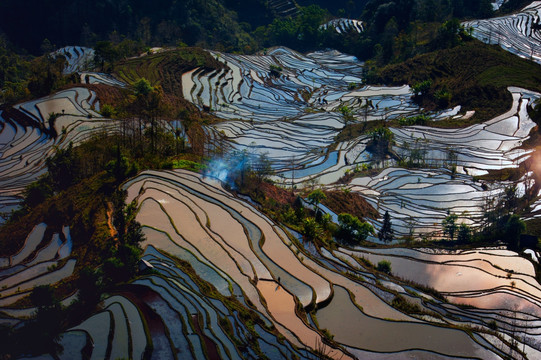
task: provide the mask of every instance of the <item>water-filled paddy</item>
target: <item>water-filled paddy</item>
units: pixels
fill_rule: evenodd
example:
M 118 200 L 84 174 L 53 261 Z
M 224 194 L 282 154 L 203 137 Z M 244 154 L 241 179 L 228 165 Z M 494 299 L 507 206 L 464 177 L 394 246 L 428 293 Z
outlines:
M 350 346 L 375 351 L 394 352 L 412 349 L 423 348 L 437 353 L 458 356 L 470 356 L 474 354 L 482 359 L 497 358 L 471 339 L 466 333 L 458 330 L 441 328 L 435 326 L 415 323 L 392 322 L 368 317 L 352 302 L 347 290 L 341 287 L 334 286 L 335 295 L 330 305 L 318 311 L 316 315 L 321 327 L 329 329 L 335 336 L 337 340 Z M 388 340 L 392 338 L 392 344 Z

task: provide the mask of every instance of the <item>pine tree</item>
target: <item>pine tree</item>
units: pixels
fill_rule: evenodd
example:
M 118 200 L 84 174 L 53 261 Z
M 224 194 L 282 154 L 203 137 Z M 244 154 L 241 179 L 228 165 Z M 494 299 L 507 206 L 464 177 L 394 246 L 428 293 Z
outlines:
M 391 242 L 393 239 L 394 233 L 393 235 L 392 225 L 388 211 L 386 211 L 384 215 L 383 224 L 380 231 L 378 233 L 378 238 L 382 241 L 387 242 Z

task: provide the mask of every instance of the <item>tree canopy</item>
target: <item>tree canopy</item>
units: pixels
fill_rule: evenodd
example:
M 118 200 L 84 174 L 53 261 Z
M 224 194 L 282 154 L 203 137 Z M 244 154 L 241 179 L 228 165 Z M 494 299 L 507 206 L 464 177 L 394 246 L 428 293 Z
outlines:
M 369 224 L 360 220 L 356 217 L 350 214 L 344 213 L 338 215 L 339 227 L 336 234 L 337 238 L 346 242 L 357 243 L 366 240 L 368 235 L 374 233 L 373 227 Z

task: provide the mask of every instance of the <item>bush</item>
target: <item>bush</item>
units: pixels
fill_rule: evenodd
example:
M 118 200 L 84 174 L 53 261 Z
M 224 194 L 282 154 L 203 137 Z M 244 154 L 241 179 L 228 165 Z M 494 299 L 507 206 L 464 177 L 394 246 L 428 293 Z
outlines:
M 399 119 L 399 124 L 402 126 L 424 125 L 430 121 L 430 117 L 424 114 L 420 114 L 415 116 L 409 117 L 403 117 Z
M 283 69 L 279 66 L 277 65 L 271 64 L 269 68 L 270 71 L 270 75 L 274 77 L 279 77 L 281 74 Z
M 392 269 L 391 264 L 391 262 L 387 260 L 381 260 L 377 265 L 377 270 L 379 271 L 387 274 L 391 274 Z
M 394 307 L 399 310 L 403 311 L 404 313 L 411 314 L 418 314 L 422 312 L 421 308 L 417 304 L 411 303 L 404 298 L 403 296 L 399 295 L 397 295 L 393 300 L 391 304 Z
M 101 109 L 100 113 L 103 117 L 110 118 L 116 114 L 116 111 L 113 106 L 112 106 L 108 104 L 104 104 L 101 108 Z
M 446 89 L 441 89 L 437 91 L 436 91 L 434 95 L 437 101 L 439 106 L 442 108 L 448 107 L 451 103 L 451 101 L 452 97 L 450 92 Z
M 310 240 L 315 240 L 320 238 L 322 234 L 322 231 L 320 226 L 317 222 L 315 218 L 310 217 L 308 218 L 303 219 L 303 232 L 306 237 Z
M 424 80 L 424 81 L 417 83 L 412 86 L 412 90 L 413 92 L 415 97 L 421 97 L 427 95 L 432 85 L 432 84 L 431 80 Z

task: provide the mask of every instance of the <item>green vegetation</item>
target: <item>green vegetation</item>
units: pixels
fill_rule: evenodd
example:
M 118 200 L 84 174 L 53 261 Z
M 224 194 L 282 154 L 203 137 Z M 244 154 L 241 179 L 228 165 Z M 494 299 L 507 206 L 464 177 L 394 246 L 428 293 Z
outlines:
M 384 273 L 389 274 L 391 274 L 392 270 L 391 262 L 387 260 L 382 260 L 378 262 L 377 266 L 377 270 Z
M 528 5 L 531 4 L 531 0 L 506 0 L 502 5 L 499 10 L 500 15 L 501 14 L 505 14 L 515 12 L 522 9 L 523 8 Z
M 36 288 L 37 295 L 20 300 L 24 306 L 36 305 L 40 308 L 37 317 L 26 326 L 16 330 L 1 327 L 1 335 L 12 344 L 4 349 L 6 354 L 20 354 L 28 350 L 21 347 L 27 342 L 20 340 L 35 337 L 43 339 L 31 350 L 37 354 L 53 351 L 54 339 L 59 332 L 88 315 L 95 307 L 104 292 L 117 288 L 118 284 L 125 283 L 138 274 L 138 264 L 141 253 L 140 243 L 143 239 L 140 225 L 135 220 L 136 204 L 124 205 L 126 194 L 118 189 L 121 182 L 137 173 L 140 169 L 181 167 L 201 170 L 201 150 L 203 142 L 193 137 L 192 146 L 188 148 L 178 130 L 174 134 L 164 126 L 166 119 L 181 116 L 187 128 L 188 136 L 195 134 L 201 123 L 208 121 L 209 117 L 200 113 L 177 98 L 164 93 L 161 87 L 152 85 L 150 81 L 144 78 L 134 79 L 132 90 L 110 89 L 104 86 L 91 86 L 103 100 L 101 109 L 103 116 L 114 117 L 121 122 L 121 133 L 111 134 L 99 133 L 89 140 L 75 147 L 71 144 L 63 149 L 56 149 L 55 155 L 45 160 L 48 172 L 27 188 L 24 193 L 23 208 L 13 213 L 0 234 L 0 255 L 6 256 L 16 253 L 33 227 L 40 222 L 46 222 L 49 231 L 61 232 L 63 226 L 69 226 L 74 242 L 72 257 L 77 260 L 74 275 L 46 290 L 52 294 L 49 298 L 43 289 Z M 75 290 L 79 290 L 78 303 L 63 310 L 56 301 L 43 305 L 36 299 L 64 299 Z M 49 121 L 54 121 L 56 114 L 51 114 Z M 52 321 L 51 316 L 62 321 Z
M 356 217 L 346 213 L 338 214 L 339 227 L 337 231 L 336 236 L 339 240 L 352 243 L 357 244 L 366 239 L 368 235 L 374 233 L 373 227 L 369 224 L 360 220 Z
M 308 239 L 312 241 L 317 240 L 321 238 L 323 234 L 323 230 L 319 223 L 317 222 L 315 218 L 309 217 L 305 218 L 304 218 L 302 223 L 303 225 L 303 233 Z
M 367 145 L 367 150 L 370 151 L 373 157 L 377 161 L 384 160 L 386 156 L 390 154 L 394 155 L 391 148 L 394 143 L 394 134 L 389 128 L 385 127 L 378 127 L 371 132 L 370 135 L 371 140 Z
M 352 109 L 346 105 L 342 105 L 339 109 L 340 113 L 342 114 L 342 118 L 344 122 L 345 128 L 349 128 L 349 134 L 351 137 L 352 130 L 350 125 L 354 122 L 354 118 Z
M 538 247 L 536 238 L 539 233 L 536 221 L 530 221 L 527 223 L 532 225 L 532 229 L 527 230 L 526 225 L 519 214 L 527 210 L 528 199 L 526 195 L 519 199 L 516 194 L 517 186 L 508 186 L 497 198 L 487 198 L 483 207 L 483 221 L 480 227 L 476 228 L 472 228 L 464 223 L 458 224 L 459 215 L 449 212 L 441 224 L 444 236 L 448 239 L 432 243 L 433 246 L 471 246 L 472 244 L 476 246 L 489 245 L 496 243 L 505 243 L 509 249 L 516 251 L 522 248 L 527 247 L 534 248 Z M 523 234 L 529 234 L 524 239 L 522 237 Z
M 455 233 L 457 232 L 458 226 L 456 222 L 458 218 L 458 215 L 448 212 L 448 214 L 446 218 L 442 221 L 443 233 L 444 235 L 448 235 L 451 242 L 454 238 Z
M 3 340 L 2 354 L 8 359 L 10 355 L 19 354 L 33 354 L 38 355 L 45 351 L 54 353 L 60 350 L 60 346 L 54 341 L 59 339 L 58 335 L 62 328 L 64 312 L 52 288 L 46 285 L 36 286 L 30 295 L 31 302 L 37 307 L 37 311 L 31 320 L 27 321 L 24 327 L 20 327 L 16 329 L 10 329 L 4 326 L 0 326 L 0 334 Z M 28 347 L 28 339 L 32 339 L 32 346 Z
M 453 46 L 466 40 L 469 36 L 466 31 L 459 26 L 457 19 L 470 17 L 474 18 L 487 17 L 492 14 L 490 2 L 486 0 L 469 1 L 455 0 L 450 1 L 442 0 L 424 0 L 416 1 L 414 6 L 412 0 L 384 1 L 372 0 L 367 3 L 361 19 L 366 22 L 367 29 L 359 43 L 358 53 L 361 57 L 364 51 L 364 58 L 372 58 L 378 66 L 390 63 L 400 62 L 417 55 L 429 51 Z
M 280 77 L 281 74 L 283 70 L 282 67 L 279 66 L 274 64 L 271 64 L 269 67 L 269 72 L 271 76 L 276 77 Z
M 166 0 L 155 3 L 140 1 L 112 2 L 105 0 L 97 0 L 90 3 L 80 0 L 75 0 L 68 3 L 61 0 L 44 1 L 32 0 L 24 2 L 12 0 L 5 0 L 0 3 L 0 19 L 2 29 L 16 46 L 24 48 L 35 54 L 39 53 L 44 38 L 48 38 L 51 43 L 61 46 L 76 44 L 91 46 L 98 41 L 110 41 L 117 44 L 127 37 L 143 46 L 176 45 L 181 39 L 185 44 L 220 48 L 224 50 L 244 50 L 255 45 L 249 33 L 250 28 L 249 24 L 242 25 L 237 22 L 237 14 L 224 6 L 225 0 L 210 0 L 180 1 Z M 40 31 L 21 31 L 21 29 L 40 29 Z
M 394 299 L 392 300 L 391 305 L 395 308 L 407 314 L 422 314 L 423 312 L 419 305 L 407 301 L 405 297 L 399 294 L 400 295 L 396 295 Z
M 325 10 L 316 5 L 311 5 L 302 8 L 298 17 L 277 18 L 266 27 L 258 27 L 254 32 L 254 36 L 262 47 L 266 47 L 278 45 L 286 46 L 303 51 L 302 50 L 313 48 L 322 42 L 324 32 L 319 29 L 320 25 L 323 24 L 328 15 Z
M 18 249 L 33 226 L 43 220 L 54 232 L 69 224 L 75 242 L 72 256 L 78 260 L 74 275 L 54 287 L 39 286 L 21 303 L 38 307 L 37 315 L 24 327 L 13 330 L 0 327 L 0 337 L 7 340 L 6 354 L 17 356 L 25 352 L 22 339 L 36 339 L 34 353 L 54 351 L 54 340 L 60 331 L 92 311 L 104 293 L 116 289 L 137 276 L 143 238 L 141 227 L 135 220 L 136 203 L 125 204 L 126 195 L 118 186 L 141 169 L 158 168 L 180 168 L 198 171 L 204 170 L 203 157 L 214 155 L 205 148 L 206 139 L 201 126 L 216 120 L 182 99 L 181 74 L 198 67 L 207 72 L 223 69 L 225 65 L 200 48 L 185 47 L 183 41 L 228 50 L 251 52 L 262 46 L 282 44 L 305 50 L 335 43 L 339 48 L 372 58 L 366 80 L 391 84 L 409 83 L 419 104 L 429 110 L 457 105 L 476 110 L 474 121 L 484 120 L 507 109 L 510 98 L 505 87 L 514 85 L 541 91 L 541 68 L 537 65 L 473 40 L 455 17 L 490 15 L 489 1 L 417 1 L 414 8 L 411 0 L 368 1 L 363 17 L 367 23 L 367 33 L 338 35 L 332 30 L 321 30 L 319 26 L 331 16 L 316 4 L 301 9 L 298 17 L 259 16 L 255 21 L 260 27 L 250 36 L 251 24 L 239 24 L 224 4 L 238 8 L 240 18 L 243 1 L 196 1 L 191 16 L 185 15 L 186 1 L 168 2 L 164 9 L 153 11 L 138 1 L 133 6 L 97 1 L 88 7 L 101 6 L 107 10 L 101 18 L 83 27 L 85 40 L 96 49 L 96 65 L 102 70 L 111 72 L 132 86 L 127 90 L 106 90 L 99 86 L 87 86 L 99 93 L 109 91 L 114 95 L 102 97 L 101 115 L 121 121 L 120 134 L 102 134 L 76 147 L 70 145 L 46 160 L 48 172 L 25 190 L 22 210 L 14 212 L 0 235 L 0 256 L 11 255 Z M 249 196 L 273 219 L 298 231 L 317 246 L 333 247 L 335 239 L 347 245 L 362 243 L 375 229 L 362 218 L 377 216 L 377 211 L 358 195 L 344 191 L 326 191 L 316 189 L 309 193 L 280 188 L 268 180 L 273 168 L 265 154 L 251 160 L 245 151 L 238 156 L 239 172 L 232 174 L 235 191 Z M 46 56 L 35 59 L 14 55 L 5 41 L 0 43 L 0 83 L 2 102 L 10 103 L 25 98 L 45 95 L 76 80 L 62 75 L 64 60 Z M 519 214 L 526 199 L 517 199 L 515 187 L 508 187 L 500 200 L 487 200 L 483 228 L 474 233 L 468 225 L 457 223 L 458 215 L 449 212 L 441 225 L 450 242 L 468 244 L 479 241 L 490 243 L 502 239 L 512 249 L 519 249 L 526 227 Z M 425 154 L 419 139 L 413 139 L 400 156 L 392 152 L 393 132 L 382 122 L 356 124 L 352 109 L 344 104 L 339 110 L 346 126 L 339 139 L 370 133 L 368 149 L 378 161 L 394 156 L 402 166 L 415 167 L 425 166 Z M 253 324 L 265 325 L 253 310 L 243 305 L 233 296 L 225 298 L 211 285 L 198 278 L 188 263 L 176 261 L 205 294 L 221 301 L 245 323 L 254 339 L 258 337 Z M 182 45 L 177 49 L 128 59 L 155 42 Z M 394 307 L 408 313 L 421 313 L 419 306 L 398 295 L 391 301 Z M 391 242 L 394 238 L 390 214 L 386 212 L 378 236 L 381 241 Z M 426 125 L 431 119 L 422 113 L 418 116 L 391 120 L 390 125 Z M 172 132 L 164 125 L 168 119 L 182 119 L 191 147 L 178 129 Z M 79 289 L 79 302 L 66 310 L 61 307 L 58 300 Z M 119 22 L 120 34 L 99 25 L 119 14 L 124 15 Z M 331 216 L 322 214 L 319 204 L 324 204 L 338 213 L 338 225 L 332 223 Z M 338 1 L 341 5 L 328 3 L 328 9 L 344 6 L 359 11 L 360 3 Z M 391 275 L 392 267 L 388 260 L 377 263 L 377 271 Z M 21 6 L 13 1 L 7 0 L 0 5 L 0 13 Z M 269 65 L 270 76 L 281 77 L 283 69 L 276 65 Z M 315 212 L 302 206 L 301 195 L 315 205 Z M 464 122 L 442 121 L 437 126 L 466 126 Z M 231 323 L 225 318 L 219 318 L 220 325 L 231 332 Z M 268 8 L 264 1 L 254 1 L 252 7 L 260 9 Z M 456 154 L 449 149 L 449 163 L 456 167 Z M 52 44 L 45 40 L 41 48 L 50 52 Z M 49 11 L 53 2 L 36 6 Z M 354 172 L 369 172 L 367 166 L 356 168 Z M 539 117 L 539 107 L 531 112 L 534 118 Z M 51 114 L 48 120 L 53 123 L 58 114 Z M 332 335 L 323 329 L 324 336 L 332 340 Z M 122 34 L 134 35 L 136 40 L 125 38 Z M 156 14 L 167 8 L 170 15 Z M 351 82 L 349 90 L 360 86 Z M 365 121 L 369 104 L 365 103 Z M 311 93 L 302 95 L 308 101 Z M 134 23 L 125 23 L 130 16 Z M 33 47 L 34 35 L 28 46 Z M 256 355 L 261 355 L 256 343 Z
M 460 243 L 467 243 L 471 242 L 472 238 L 472 232 L 471 228 L 467 225 L 463 223 L 458 227 L 457 241 Z
M 380 69 L 372 80 L 376 82 L 396 85 L 406 83 L 410 84 L 416 92 L 419 101 L 425 109 L 462 105 L 464 109 L 477 111 L 471 122 L 476 122 L 489 119 L 508 110 L 512 100 L 510 95 L 507 91 L 507 86 L 519 86 L 541 92 L 541 66 L 532 62 L 520 58 L 495 46 L 486 45 L 476 40 L 472 40 L 459 46 L 422 55 L 398 64 L 389 65 Z M 461 127 L 470 124 L 460 120 L 432 123 L 430 126 Z
M 253 166 L 242 168 L 231 166 L 238 169 L 229 174 L 230 180 L 234 185 L 232 190 L 248 196 L 259 204 L 261 210 L 274 220 L 287 226 L 303 234 L 305 238 L 318 246 L 333 248 L 335 238 L 345 243 L 358 243 L 365 240 L 367 235 L 374 232 L 372 226 L 358 218 L 370 217 L 374 218 L 378 215 L 376 211 L 360 194 L 348 194 L 342 191 L 324 191 L 320 189 L 316 189 L 310 192 L 306 191 L 298 194 L 275 185 L 266 179 L 266 175 L 258 174 L 258 161 Z M 335 212 L 344 212 L 338 217 L 341 222 L 341 226 L 332 223 L 332 217 L 328 214 L 323 214 L 319 207 L 320 202 L 324 204 Z M 301 195 L 306 198 L 316 206 L 313 211 L 303 206 Z M 239 162 L 249 164 L 248 160 Z M 352 215 L 346 211 L 350 212 L 359 216 Z
M 421 125 L 419 126 L 425 125 L 430 121 L 430 117 L 428 115 L 424 114 L 420 114 L 415 116 L 409 117 L 403 117 L 398 120 L 398 121 L 401 126 L 408 126 Z
M 124 194 L 115 190 L 118 184 L 118 180 L 106 171 L 102 171 L 51 195 L 30 209 L 24 209 L 14 214 L 10 221 L 4 226 L 0 236 L 1 251 L 2 255 L 11 254 L 24 242 L 25 237 L 35 224 L 45 222 L 52 231 L 61 232 L 62 226 L 69 225 L 73 243 L 73 251 L 71 256 L 77 260 L 74 275 L 53 286 L 37 287 L 24 302 L 26 306 L 38 306 L 38 311 L 35 318 L 22 327 L 0 332 L 6 341 L 3 350 L 3 354 L 28 354 L 29 350 L 36 355 L 56 350 L 54 339 L 59 333 L 93 311 L 100 298 L 102 293 L 116 287 L 118 283 L 126 282 L 137 274 L 137 266 L 141 251 L 138 243 L 143 239 L 140 227 L 134 219 L 134 205 L 124 207 Z M 79 289 L 78 302 L 67 308 L 61 308 L 57 299 L 63 299 Z M 32 349 L 28 349 L 28 338 L 37 339 L 33 342 Z M 115 229 L 110 228 L 107 223 L 111 216 Z M 77 178 L 81 174 L 71 174 L 71 178 Z M 54 178 L 50 187 L 55 188 Z
M 386 211 L 384 215 L 383 223 L 381 228 L 379 232 L 378 233 L 378 237 L 380 241 L 383 241 L 387 243 L 392 241 L 393 239 L 394 233 L 392 228 L 392 224 L 390 219 L 390 215 L 388 211 Z
M 183 159 L 179 159 L 173 161 L 172 167 L 176 169 L 184 169 L 192 171 L 197 172 L 207 169 L 206 165 L 200 163 L 195 161 L 187 160 Z
M 13 48 L 4 37 L 0 35 L 0 90 L 0 104 L 5 103 L 12 104 L 21 100 L 47 95 L 65 85 L 77 81 L 73 78 L 62 75 L 64 67 L 65 61 L 64 57 L 54 58 L 50 56 L 43 56 L 35 58 L 31 56 L 21 56 L 16 53 Z
M 326 195 L 321 189 L 317 189 L 309 193 L 307 197 L 309 201 L 316 205 L 316 214 L 320 212 L 319 205 L 322 201 L 326 199 Z

